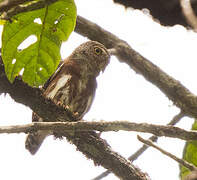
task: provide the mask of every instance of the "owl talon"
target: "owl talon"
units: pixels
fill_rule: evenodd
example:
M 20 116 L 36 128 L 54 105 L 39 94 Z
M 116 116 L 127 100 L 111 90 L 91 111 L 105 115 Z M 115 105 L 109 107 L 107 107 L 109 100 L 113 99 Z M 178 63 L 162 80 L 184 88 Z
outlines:
M 65 109 L 71 110 L 69 109 L 71 108 L 67 105 L 64 105 Z
M 59 106 L 64 107 L 62 108 L 66 109 L 70 111 L 70 107 L 67 105 L 65 105 L 60 101 L 59 100 L 56 104 Z
M 69 109 L 69 106 L 65 106 L 60 100 L 59 102 L 58 100 L 57 105 L 63 107 L 65 109 Z
M 78 116 L 80 114 L 77 112 L 72 113 L 76 116 Z
M 61 101 L 57 101 L 56 105 L 57 104 L 59 106 L 63 106 L 63 103 Z
M 100 132 L 96 134 L 99 135 L 97 136 L 101 137 L 102 132 Z

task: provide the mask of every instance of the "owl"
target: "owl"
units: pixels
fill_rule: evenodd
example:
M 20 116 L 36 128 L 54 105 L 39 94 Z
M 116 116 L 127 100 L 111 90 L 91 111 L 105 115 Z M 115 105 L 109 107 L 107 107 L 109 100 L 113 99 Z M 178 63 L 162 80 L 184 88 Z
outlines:
M 72 54 L 62 62 L 60 66 L 55 73 L 51 78 L 43 94 L 46 98 L 50 98 L 55 104 L 59 104 L 68 109 L 72 112 L 76 120 L 81 120 L 90 108 L 94 98 L 97 86 L 96 77 L 101 73 L 99 72 L 104 71 L 109 61 L 110 56 L 107 49 L 101 44 L 95 41 L 89 41 L 82 44 L 74 50 Z M 26 138 L 25 147 L 32 155 L 36 153 L 41 145 L 46 136 L 53 134 L 53 132 L 47 131 L 36 131 L 38 132 L 29 133 Z M 43 120 L 37 114 L 33 113 L 32 118 L 32 122 L 42 122 Z

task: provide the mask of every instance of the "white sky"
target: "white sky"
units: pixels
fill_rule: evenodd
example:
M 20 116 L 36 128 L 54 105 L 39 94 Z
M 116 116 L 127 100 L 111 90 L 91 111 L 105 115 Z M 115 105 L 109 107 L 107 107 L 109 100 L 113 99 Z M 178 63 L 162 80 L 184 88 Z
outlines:
M 150 17 L 137 10 L 134 11 L 112 3 L 112 0 L 75 0 L 78 10 L 78 14 L 96 23 L 125 40 L 135 49 L 175 78 L 179 80 L 194 93 L 197 94 L 197 85 L 196 81 L 197 73 L 196 69 L 197 65 L 196 61 L 197 57 L 196 49 L 197 37 L 195 33 L 187 31 L 184 27 L 177 25 L 170 28 L 163 27 L 152 21 Z M 141 76 L 130 70 L 126 64 L 119 63 L 117 59 L 112 57 L 111 62 L 104 73 L 98 79 L 98 87 L 95 100 L 90 112 L 86 115 L 85 119 L 89 120 L 127 120 L 135 122 L 144 122 L 158 124 L 167 124 L 179 110 L 153 85 L 148 82 Z M 0 151 L 0 178 L 6 180 L 18 179 L 22 180 L 49 179 L 47 180 L 80 179 L 89 180 L 105 170 L 101 167 L 95 167 L 92 161 L 86 159 L 80 152 L 76 152 L 75 147 L 64 140 L 58 140 L 54 141 L 52 137 L 47 138 L 37 154 L 33 157 L 24 148 L 25 134 L 1 134 L 0 137 L 1 146 Z M 179 180 L 178 175 L 179 171 L 177 163 L 153 149 L 149 148 L 135 163 L 143 171 L 148 173 L 152 180 L 164 180 L 168 179 Z M 31 110 L 25 106 L 15 103 L 8 97 L 0 96 L 0 112 L 1 116 L 0 125 L 22 124 L 31 122 Z M 112 133 L 103 133 L 102 137 L 108 141 L 114 150 L 127 157 L 137 150 L 142 144 L 136 140 L 136 133 L 132 132 L 114 132 Z M 184 141 L 167 138 L 160 138 L 159 145 L 165 149 L 181 157 Z M 61 47 L 62 59 L 69 55 L 73 50 L 76 47 L 87 39 L 80 36 L 73 32 L 68 41 Z M 185 117 L 178 126 L 189 129 L 193 120 Z M 114 176 L 110 175 L 105 180 L 113 180 L 118 179 Z M 146 134 L 142 134 L 144 138 L 150 136 Z

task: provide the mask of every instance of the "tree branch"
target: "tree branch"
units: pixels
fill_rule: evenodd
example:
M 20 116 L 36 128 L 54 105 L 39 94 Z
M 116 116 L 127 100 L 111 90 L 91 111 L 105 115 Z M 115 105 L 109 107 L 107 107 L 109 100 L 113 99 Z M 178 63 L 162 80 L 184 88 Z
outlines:
M 12 8 L 9 8 L 9 10 L 5 11 L 3 15 L 1 17 L 1 19 L 8 20 L 9 20 L 14 16 L 20 13 L 31 11 L 43 8 L 47 5 L 49 5 L 59 0 L 40 0 L 38 1 L 33 2 L 30 4 L 24 5 L 22 6 L 18 5 Z M 32 1 L 34 0 L 30 0 L 28 1 Z
M 146 150 L 150 147 L 144 144 L 141 148 L 140 148 L 127 159 L 131 161 L 133 162 L 134 161 L 146 151 Z M 185 115 L 184 113 L 180 112 L 175 116 L 173 118 L 167 125 L 172 125 L 172 126 L 179 122 Z M 109 175 L 111 172 L 108 170 L 105 171 L 96 177 L 91 180 L 100 180 L 105 177 Z M 154 135 L 150 137 L 149 140 L 151 140 L 153 142 L 157 142 L 158 138 L 158 137 Z
M 178 81 L 173 78 L 167 74 L 158 67 L 130 47 L 127 43 L 111 33 L 105 30 L 96 24 L 89 21 L 82 17 L 78 16 L 75 31 L 83 36 L 87 37 L 92 40 L 100 42 L 108 48 L 113 48 L 117 51 L 116 55 L 120 61 L 127 63 L 130 67 L 138 73 L 144 76 L 144 78 L 156 86 L 178 107 L 185 113 L 190 116 L 197 117 L 197 97 L 192 93 Z
M 6 11 L 14 7 L 15 6 L 22 4 L 29 1 L 34 1 L 32 0 L 3 0 L 0 4 L 0 11 L 1 13 Z
M 139 141 L 140 141 L 145 144 L 154 148 L 158 150 L 163 154 L 164 154 L 177 162 L 183 166 L 184 166 L 190 170 L 190 171 L 194 171 L 197 170 L 197 169 L 193 164 L 189 163 L 186 161 L 182 159 L 181 159 L 174 155 L 166 151 L 153 143 L 152 141 L 143 139 L 142 137 L 138 135 L 137 137 Z
M 189 141 L 190 140 L 196 140 L 197 138 L 197 131 L 188 131 L 180 128 L 167 125 L 168 126 L 160 125 L 156 125 L 144 123 L 136 123 L 125 121 L 102 122 L 91 122 L 80 121 L 76 122 L 34 122 L 30 124 L 23 125 L 9 126 L 0 126 L 0 133 L 19 133 L 23 132 L 25 133 L 40 130 L 51 130 L 55 132 L 62 133 L 67 132 L 71 133 L 76 132 L 81 132 L 98 131 L 102 132 L 115 131 L 123 130 L 124 131 L 133 131 L 147 133 L 151 133 L 157 136 L 162 137 L 162 136 L 176 138 Z

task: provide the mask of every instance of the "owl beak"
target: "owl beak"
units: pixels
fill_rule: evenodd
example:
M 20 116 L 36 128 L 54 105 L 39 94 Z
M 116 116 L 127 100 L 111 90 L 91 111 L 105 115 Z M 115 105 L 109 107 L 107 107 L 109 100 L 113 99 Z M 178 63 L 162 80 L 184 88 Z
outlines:
M 110 56 L 112 55 L 116 55 L 116 49 L 114 48 L 110 48 L 112 49 L 107 49 L 108 52 Z
M 100 72 L 104 73 L 105 69 L 106 68 L 102 69 L 102 71 Z
M 107 64 L 109 64 L 109 58 L 108 61 L 104 63 L 103 67 L 101 71 L 103 74 L 106 68 Z

